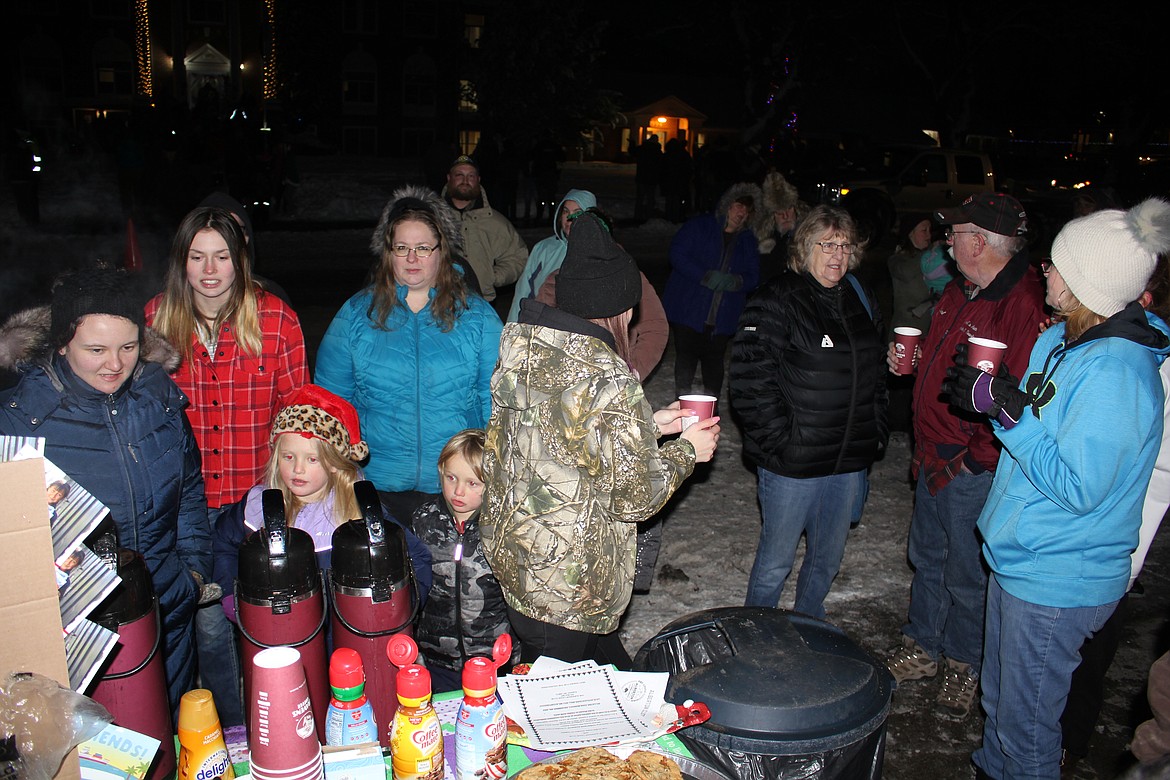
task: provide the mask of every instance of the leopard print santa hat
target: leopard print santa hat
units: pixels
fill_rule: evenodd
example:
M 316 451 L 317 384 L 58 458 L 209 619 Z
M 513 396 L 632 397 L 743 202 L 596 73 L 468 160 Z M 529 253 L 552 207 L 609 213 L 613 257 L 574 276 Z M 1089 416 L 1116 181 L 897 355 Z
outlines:
M 369 454 L 368 444 L 361 439 L 358 414 L 352 405 L 344 399 L 317 385 L 306 384 L 297 391 L 287 405 L 283 407 L 274 420 L 271 437 L 273 443 L 280 434 L 295 433 L 307 438 L 317 438 L 329 443 L 345 458 L 357 462 L 364 460 Z

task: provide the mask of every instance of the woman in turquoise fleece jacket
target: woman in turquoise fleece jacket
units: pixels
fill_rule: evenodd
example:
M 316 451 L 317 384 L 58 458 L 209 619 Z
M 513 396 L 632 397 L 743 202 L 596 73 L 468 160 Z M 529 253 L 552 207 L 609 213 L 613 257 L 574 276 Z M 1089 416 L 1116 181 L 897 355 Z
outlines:
M 1060 719 L 1083 641 L 1102 627 L 1128 586 L 1131 553 L 1137 545 L 1144 496 L 1162 440 L 1164 395 L 1158 371 L 1170 350 L 1166 324 L 1134 303 L 1144 290 L 1159 253 L 1170 249 L 1170 204 L 1152 199 L 1127 212 L 1107 210 L 1068 223 L 1052 244 L 1052 263 L 1045 268 L 1048 304 L 1064 319 L 1038 338 L 1022 383 L 983 373 L 959 360 L 948 381 L 952 404 L 989 415 L 1003 450 L 989 496 L 978 523 L 985 557 L 992 573 L 988 587 L 981 701 L 986 715 L 982 745 L 972 757 L 984 775 L 996 778 L 1059 778 L 1061 747 Z
M 554 209 L 553 222 L 554 234 L 538 242 L 531 251 L 524 269 L 516 283 L 512 304 L 506 322 L 517 322 L 521 301 L 527 298 L 535 298 L 544 283 L 553 272 L 559 270 L 564 260 L 567 250 L 568 235 L 571 229 L 569 219 L 571 215 L 596 207 L 597 202 L 593 192 L 571 188 Z

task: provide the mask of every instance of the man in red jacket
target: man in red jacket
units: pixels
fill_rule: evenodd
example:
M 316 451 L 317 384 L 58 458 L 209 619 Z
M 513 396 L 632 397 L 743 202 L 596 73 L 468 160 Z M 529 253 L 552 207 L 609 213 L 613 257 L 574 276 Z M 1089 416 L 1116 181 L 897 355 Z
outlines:
M 946 238 L 961 276 L 948 284 L 935 307 L 919 358 L 913 402 L 915 447 L 911 469 L 917 481 L 915 507 L 909 532 L 908 556 L 914 570 L 907 624 L 903 627 L 902 645 L 886 661 L 897 682 L 936 677 L 943 667 L 943 682 L 936 700 L 936 712 L 946 717 L 965 719 L 975 701 L 981 665 L 985 601 L 987 582 L 976 524 L 990 487 L 1000 452 L 986 416 L 967 415 L 939 396 L 958 344 L 975 335 L 1007 343 L 1003 367 L 1015 376 L 1024 370 L 1044 316 L 1045 286 L 1025 251 L 1026 215 L 1020 203 L 1010 196 L 996 193 L 970 196 L 959 207 L 936 212 L 935 219 L 947 227 Z M 893 372 L 893 344 L 887 357 Z

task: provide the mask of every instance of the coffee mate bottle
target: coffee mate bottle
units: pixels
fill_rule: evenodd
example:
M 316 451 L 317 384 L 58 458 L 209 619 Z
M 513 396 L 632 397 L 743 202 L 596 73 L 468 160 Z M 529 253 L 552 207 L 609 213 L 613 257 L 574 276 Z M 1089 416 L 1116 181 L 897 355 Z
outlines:
M 457 716 L 455 774 L 456 780 L 497 780 L 507 776 L 507 725 L 501 702 L 497 694 L 497 668 L 509 660 L 511 653 L 511 638 L 505 632 L 493 644 L 493 658 L 478 656 L 468 659 L 462 671 L 463 699 Z
M 184 694 L 181 698 L 177 730 L 180 747 L 176 780 L 213 780 L 218 777 L 227 780 L 234 780 L 234 774 L 211 692 L 205 689 L 195 689 Z
M 398 706 L 391 725 L 390 744 L 394 780 L 443 780 L 445 768 L 442 731 L 439 719 L 431 703 L 431 681 L 429 672 L 423 667 L 413 662 L 417 656 L 417 646 L 409 636 L 399 634 L 392 637 L 387 647 L 387 653 L 391 661 L 400 668 L 396 678 Z
M 346 746 L 378 741 L 378 731 L 372 706 L 365 693 L 365 676 L 360 654 L 350 647 L 336 648 L 331 658 L 329 673 L 332 695 L 326 719 L 326 744 L 332 746 Z

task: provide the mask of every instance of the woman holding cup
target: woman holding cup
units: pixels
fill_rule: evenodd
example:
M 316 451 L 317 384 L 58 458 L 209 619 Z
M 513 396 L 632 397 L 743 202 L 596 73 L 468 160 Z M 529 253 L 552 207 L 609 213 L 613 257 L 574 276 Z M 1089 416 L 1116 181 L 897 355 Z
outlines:
M 509 621 L 522 646 L 521 660 L 529 663 L 542 654 L 570 662 L 588 659 L 628 669 L 631 663 L 616 630 L 631 599 L 634 579 L 636 524 L 654 515 L 692 472 L 696 463 L 711 460 L 718 441 L 718 417 L 694 423 L 678 437 L 659 446 L 657 437 L 680 432 L 683 413 L 676 405 L 653 413 L 640 383 L 628 367 L 629 321 L 641 295 L 641 279 L 636 263 L 613 239 L 603 221 L 591 211 L 576 219 L 556 286 L 557 308 L 529 299 L 522 302 L 518 321 L 504 327 L 499 362 L 491 380 L 492 406 L 484 452 L 485 495 L 481 516 L 482 545 L 506 599 Z
M 1109 209 L 1069 222 L 1053 242 L 1051 263 L 1046 265 L 1047 302 L 1064 320 L 1048 328 L 1035 343 L 1023 382 L 981 371 L 962 348 L 945 387 L 954 406 L 987 415 L 1003 448 L 989 495 L 978 521 L 989 568 L 981 684 L 985 722 L 982 746 L 973 754 L 976 765 L 989 776 L 1000 778 L 1056 778 L 1060 775 L 1061 717 L 1082 643 L 1107 621 L 1130 582 L 1130 555 L 1138 543 L 1144 497 L 1163 436 L 1163 391 L 1158 369 L 1170 350 L 1166 324 L 1134 302 L 1143 294 L 1159 253 L 1170 251 L 1170 204 L 1153 198 L 1126 212 Z
M 819 618 L 825 615 L 823 603 L 840 565 L 850 523 L 860 517 L 868 489 L 868 469 L 885 446 L 888 435 L 886 420 L 885 350 L 875 299 L 849 271 L 858 265 L 861 253 L 854 221 L 845 210 L 822 206 L 813 209 L 797 229 L 791 249 L 790 272 L 766 284 L 747 304 L 734 339 L 731 367 L 731 404 L 744 423 L 744 452 L 757 465 L 763 528 L 749 581 L 746 606 L 776 607 L 802 535 L 806 537 L 806 553 L 796 588 L 795 610 Z

